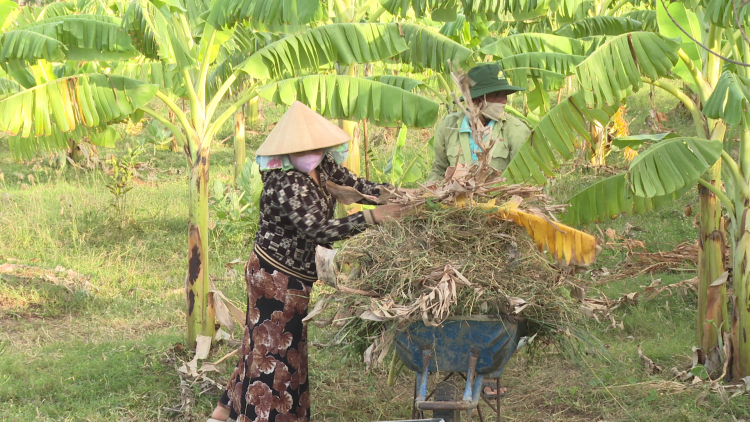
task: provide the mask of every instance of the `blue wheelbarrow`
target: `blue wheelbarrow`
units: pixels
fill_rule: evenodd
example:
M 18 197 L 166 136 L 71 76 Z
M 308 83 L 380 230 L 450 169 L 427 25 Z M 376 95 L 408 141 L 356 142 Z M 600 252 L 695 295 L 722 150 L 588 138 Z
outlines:
M 481 422 L 485 421 L 479 404 L 483 381 L 487 379 L 498 379 L 527 331 L 526 323 L 523 319 L 510 317 L 475 316 L 469 317 L 451 318 L 438 327 L 428 326 L 421 322 L 413 323 L 397 335 L 394 341 L 396 352 L 406 367 L 416 373 L 412 419 L 423 419 L 425 410 L 433 410 L 433 418 L 441 418 L 447 422 L 458 422 L 461 410 L 467 413 L 467 421 L 471 421 L 472 411 L 476 408 Z M 428 393 L 428 375 L 437 372 L 448 373 L 433 391 Z M 494 404 L 485 397 L 485 401 L 496 414 L 496 421 L 501 422 L 500 399 L 499 393 Z M 459 390 L 449 380 L 457 374 L 465 380 L 464 392 L 459 399 Z

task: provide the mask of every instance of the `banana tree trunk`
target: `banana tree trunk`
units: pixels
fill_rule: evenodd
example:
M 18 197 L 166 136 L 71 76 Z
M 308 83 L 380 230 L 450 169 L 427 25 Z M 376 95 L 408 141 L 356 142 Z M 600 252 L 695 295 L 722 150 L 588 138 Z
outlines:
M 363 125 L 363 133 L 364 149 L 365 171 L 365 178 L 369 180 L 370 178 L 370 169 L 369 142 L 368 121 L 364 119 L 362 123 Z
M 721 212 L 722 208 L 716 196 L 705 187 L 699 186 L 700 210 L 698 277 L 698 343 L 705 353 L 706 359 L 705 365 L 709 373 L 720 372 L 723 351 L 719 348 L 720 340 L 727 328 L 723 325 L 727 318 L 726 285 L 710 287 L 725 270 L 726 266 L 724 256 L 726 241 Z M 716 87 L 721 70 L 721 62 L 717 57 L 710 55 L 706 58 L 705 79 L 711 87 Z M 706 175 L 706 181 L 721 190 L 721 159 L 709 169 Z M 707 44 L 712 49 L 721 48 L 721 39 L 722 29 L 712 24 L 709 29 Z M 722 121 L 710 120 L 709 125 L 712 140 L 723 140 L 726 127 Z
M 173 135 L 171 142 L 171 151 L 176 152 L 180 151 L 180 150 L 179 146 L 175 137 Z M 175 116 L 174 112 L 170 109 L 168 111 L 168 115 L 169 121 L 173 124 L 175 124 Z
M 197 335 L 201 335 L 213 337 L 215 330 L 215 316 L 213 306 L 208 299 L 210 288 L 208 265 L 208 198 L 209 150 L 203 147 L 195 156 L 190 176 L 189 189 L 189 213 L 188 274 L 186 282 L 187 315 L 188 333 L 187 343 L 190 348 L 195 348 Z
M 606 166 L 606 158 L 609 147 L 608 143 L 607 134 L 603 125 L 597 121 L 594 121 L 591 128 L 591 142 L 594 147 L 591 159 L 591 165 L 595 167 Z
M 369 180 L 370 178 L 370 167 L 369 144 L 369 139 L 368 122 L 366 119 L 362 121 L 362 125 L 364 148 L 365 174 L 365 178 Z M 372 64 L 365 64 L 364 67 L 363 76 L 366 77 L 372 76 L 372 72 L 373 68 Z
M 732 366 L 731 379 L 740 379 L 750 375 L 750 340 L 747 335 L 750 331 L 750 297 L 748 297 L 750 290 L 750 219 L 750 206 L 746 205 L 741 213 L 742 219 L 738 222 L 740 226 L 738 232 L 740 236 L 736 244 L 734 258 L 734 281 L 733 285 L 735 298 L 733 307 L 732 330 Z
M 238 109 L 235 115 L 235 126 L 234 149 L 234 180 L 236 181 L 240 177 L 246 161 L 246 130 L 245 123 L 246 119 L 245 112 L 245 107 L 244 105 Z
M 712 283 L 718 279 L 725 271 L 724 253 L 726 242 L 721 214 L 721 208 L 715 195 L 703 186 L 699 186 L 700 212 L 699 231 L 698 282 L 698 306 L 697 335 L 698 343 L 706 356 L 706 367 L 709 373 L 719 369 L 722 365 L 721 361 L 722 351 L 719 346 L 719 338 L 725 330 L 724 323 L 727 319 L 726 296 L 726 285 L 710 287 Z M 706 175 L 710 178 L 708 182 L 715 186 L 719 185 L 720 162 L 713 166 Z
M 349 152 L 348 157 L 344 165 L 348 169 L 356 175 L 360 174 L 361 157 L 360 154 L 360 141 L 357 128 L 358 122 L 351 121 L 347 120 L 339 119 L 339 126 L 350 135 L 349 148 Z M 361 211 L 361 205 L 357 204 L 346 206 L 339 204 L 337 211 L 337 216 L 342 217 L 347 214 L 346 209 L 355 212 Z M 357 76 L 357 67 L 355 63 L 347 67 L 339 67 L 338 74 L 345 74 L 349 76 Z
M 735 241 L 732 251 L 733 263 L 733 286 L 734 292 L 731 328 L 732 333 L 731 338 L 732 345 L 731 354 L 730 379 L 740 379 L 750 375 L 750 341 L 747 336 L 750 331 L 750 220 L 750 205 L 745 197 L 744 200 L 734 200 L 737 210 L 735 214 L 736 220 L 732 233 Z M 747 183 L 747 176 L 750 172 L 750 126 L 749 122 L 743 122 L 743 131 L 741 137 L 739 160 L 739 167 L 741 180 L 736 180 L 735 183 Z

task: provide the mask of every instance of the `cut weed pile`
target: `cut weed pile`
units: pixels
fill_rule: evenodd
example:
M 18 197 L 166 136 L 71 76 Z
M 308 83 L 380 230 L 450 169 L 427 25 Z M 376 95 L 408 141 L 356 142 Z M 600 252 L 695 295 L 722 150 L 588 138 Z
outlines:
M 530 322 L 532 333 L 552 334 L 560 328 L 572 323 L 579 315 L 565 288 L 572 282 L 541 253 L 522 227 L 492 218 L 487 211 L 467 208 L 423 212 L 409 217 L 402 222 L 387 224 L 348 241 L 335 259 L 340 265 L 351 269 L 348 277 L 342 277 L 341 284 L 349 289 L 340 292 L 341 308 L 356 312 L 362 319 L 375 322 L 396 321 L 395 327 L 420 319 L 429 325 L 437 325 L 450 316 L 491 315 L 513 315 L 526 318 Z M 367 298 L 351 289 L 367 292 Z
M 554 222 L 551 212 L 557 210 L 537 188 L 517 185 L 498 185 L 495 179 L 485 176 L 477 183 L 477 168 L 460 169 L 448 175 L 443 182 L 413 193 L 395 193 L 394 202 L 424 205 L 401 221 L 382 225 L 347 241 L 335 256 L 320 247 L 319 277 L 338 289 L 332 300 L 340 306 L 331 319 L 317 321 L 319 326 L 345 321 L 343 336 L 359 352 L 372 343 L 365 358 L 368 365 L 382 363 L 394 334 L 415 320 L 436 327 L 450 317 L 502 317 L 528 321 L 530 336 L 538 335 L 546 341 L 575 338 L 591 340 L 591 336 L 578 330 L 581 313 L 569 290 L 578 290 L 568 265 L 554 265 L 541 250 L 547 249 L 561 263 L 592 262 L 596 243 L 592 236 Z M 321 312 L 327 301 L 315 307 L 310 318 Z M 493 198 L 483 203 L 473 203 L 472 198 Z M 336 275 L 336 266 L 344 272 Z

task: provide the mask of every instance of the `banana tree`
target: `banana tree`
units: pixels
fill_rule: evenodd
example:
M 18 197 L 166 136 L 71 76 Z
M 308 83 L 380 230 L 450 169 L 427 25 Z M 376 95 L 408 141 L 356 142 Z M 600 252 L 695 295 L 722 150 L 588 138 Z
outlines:
M 583 14 L 605 10 L 604 16 L 584 16 L 563 4 L 557 8 L 557 22 L 570 22 L 556 29 L 553 34 L 517 34 L 484 46 L 482 51 L 500 59 L 513 83 L 522 84 L 527 80 L 542 89 L 530 90 L 529 103 L 541 106 L 542 112 L 549 103 L 545 93 L 559 87 L 564 78 L 570 78 L 573 70 L 581 91 L 570 99 L 582 96 L 589 107 L 614 106 L 645 83 L 674 95 L 692 114 L 697 137 L 722 141 L 726 125 L 721 119 L 705 119 L 701 112 L 700 104 L 705 104 L 718 81 L 720 62 L 715 55 L 702 54 L 692 38 L 700 40 L 715 51 L 729 51 L 731 45 L 717 19 L 727 21 L 731 18 L 724 13 L 731 5 L 726 3 L 724 9 L 711 2 L 713 13 L 706 13 L 706 22 L 700 22 L 696 14 L 681 3 L 671 3 L 668 8 L 657 0 L 657 10 L 638 10 L 619 17 L 611 16 L 621 11 L 622 1 L 610 9 L 593 7 Z M 700 281 L 697 338 L 703 349 L 711 352 L 713 362 L 718 362 L 718 346 L 721 341 L 717 330 L 726 329 L 725 288 L 709 289 L 710 284 L 724 272 L 721 214 L 713 191 L 705 187 L 700 187 L 701 204 L 699 277 Z M 545 178 L 554 174 L 555 161 L 550 151 L 560 151 L 566 159 L 568 147 L 551 131 L 551 144 L 536 142 L 524 147 L 516 161 L 509 166 L 508 175 L 516 180 L 525 180 L 532 176 L 536 182 L 543 183 Z M 665 39 L 676 39 L 677 43 L 668 43 L 654 49 L 645 32 L 633 32 L 642 29 L 656 29 L 657 21 L 659 34 Z M 686 82 L 687 89 L 698 93 L 699 104 L 692 100 L 690 93 L 663 82 L 662 77 L 677 77 Z M 716 162 L 705 178 L 710 185 L 716 187 L 721 185 L 721 162 Z M 646 50 L 662 59 L 658 68 L 652 69 L 650 63 L 642 63 Z M 652 206 L 639 201 L 636 210 L 647 210 Z M 596 149 L 603 147 L 602 140 L 591 145 Z M 569 100 L 557 103 L 564 108 Z M 544 138 L 535 131 L 534 138 Z M 538 93 L 534 102 L 532 93 Z
M 187 89 L 190 106 L 189 116 L 161 93 L 156 94 L 173 112 L 182 124 L 175 135 L 183 138 L 191 165 L 190 196 L 188 299 L 188 341 L 192 342 L 196 335 L 213 335 L 213 318 L 207 267 L 207 191 L 209 152 L 214 138 L 221 125 L 246 103 L 258 96 L 259 88 L 271 82 L 308 72 L 316 72 L 333 64 L 347 65 L 382 60 L 406 50 L 408 46 L 395 24 L 337 24 L 318 27 L 285 37 L 253 52 L 235 66 L 230 67 L 231 73 L 225 78 L 220 77 L 214 81 L 218 88 L 211 90 L 212 97 L 207 96 L 209 71 L 216 62 L 221 45 L 231 39 L 235 15 L 228 16 L 218 11 L 226 9 L 228 2 L 216 2 L 206 13 L 206 21 L 195 24 L 183 24 L 182 40 L 172 32 L 162 38 L 170 43 L 178 66 L 183 67 L 182 75 Z M 357 109 L 346 109 L 342 117 L 355 112 L 359 118 L 378 119 L 381 103 L 400 94 L 402 90 L 377 83 L 360 84 L 360 98 L 366 98 L 365 93 L 373 92 L 370 100 L 357 102 Z M 217 111 L 220 102 L 237 80 L 248 77 L 244 88 L 237 89 L 236 101 L 219 115 Z M 434 103 L 410 93 L 413 105 L 435 110 Z M 326 85 L 328 95 L 334 95 L 339 84 L 349 82 L 338 78 Z M 189 28 L 202 27 L 202 38 L 193 40 Z M 166 119 L 153 109 L 146 108 L 142 110 L 165 123 Z M 406 121 L 410 118 L 404 113 L 386 116 L 390 119 Z M 431 122 L 427 119 L 423 121 L 410 120 L 407 124 L 422 126 Z M 157 44 L 158 55 L 167 50 L 168 44 Z M 326 96 L 323 106 L 334 100 Z M 150 45 L 148 39 L 140 45 Z
M 746 170 L 742 168 L 743 153 L 748 147 L 741 142 L 739 164 L 722 146 L 726 123 L 743 125 L 743 143 L 747 138 L 744 111 L 747 106 L 747 86 L 745 78 L 748 47 L 737 26 L 726 32 L 721 25 L 732 26 L 733 16 L 726 16 L 727 4 L 722 9 L 712 2 L 707 9 L 724 13 L 707 13 L 705 38 L 696 16 L 681 4 L 673 2 L 668 9 L 663 6 L 657 12 L 662 37 L 651 34 L 649 43 L 644 43 L 643 33 L 628 33 L 608 40 L 576 67 L 576 77 L 582 88 L 580 95 L 590 107 L 597 108 L 619 102 L 629 93 L 647 84 L 663 89 L 683 102 L 694 118 L 697 138 L 664 138 L 633 160 L 627 173 L 600 181 L 573 197 L 566 221 L 573 224 L 634 212 L 643 212 L 671 200 L 698 184 L 701 195 L 699 278 L 698 340 L 706 354 L 708 370 L 721 369 L 724 351 L 731 350 L 730 378 L 746 376 L 750 370 L 750 349 L 742 333 L 750 319 L 747 315 L 747 271 L 743 256 L 745 249 L 742 226 L 747 201 L 748 179 Z M 554 174 L 555 160 L 550 151 L 560 151 L 563 144 L 538 142 L 525 146 L 527 152 L 519 154 L 505 172 L 512 181 L 535 179 L 543 183 L 543 178 Z M 725 207 L 732 223 L 729 228 L 733 254 L 736 300 L 731 328 L 727 317 L 726 288 L 721 275 L 724 271 L 724 229 L 717 201 Z M 670 74 L 688 78 L 698 95 L 703 110 L 685 93 L 659 79 Z M 721 62 L 715 54 L 703 54 L 697 49 L 695 39 L 717 54 L 733 57 L 738 70 L 720 75 Z M 731 329 L 731 337 L 721 334 Z
M 101 73 L 69 77 L 33 89 L 27 88 L 2 100 L 3 112 L 1 130 L 22 136 L 26 143 L 41 143 L 44 135 L 69 132 L 82 125 L 95 127 L 145 112 L 169 129 L 186 152 L 190 169 L 189 193 L 187 297 L 188 343 L 193 346 L 198 335 L 213 336 L 214 314 L 208 270 L 208 172 L 211 146 L 220 127 L 242 106 L 258 96 L 260 87 L 287 77 L 331 68 L 334 63 L 345 65 L 382 60 L 404 52 L 409 47 L 396 24 L 339 24 L 323 26 L 285 37 L 249 54 L 213 85 L 208 84 L 210 70 L 218 63 L 220 46 L 233 38 L 236 22 L 242 18 L 232 14 L 233 21 L 217 11 L 227 7 L 226 2 L 215 2 L 211 6 L 199 4 L 153 3 L 146 0 L 135 0 L 130 6 L 122 25 L 113 25 L 109 17 L 76 15 L 46 19 L 29 43 L 15 42 L 31 30 L 23 27 L 2 35 L 0 56 L 11 68 L 19 59 L 30 63 L 43 59 L 50 61 L 107 59 L 114 62 L 119 56 L 136 57 L 142 70 L 133 74 L 117 66 L 100 69 Z M 398 122 L 421 127 L 432 125 L 437 115 L 437 103 L 395 87 L 373 81 L 338 77 L 320 82 L 328 94 L 320 94 L 316 108 L 328 116 Z M 219 112 L 220 104 L 236 81 L 245 75 L 250 78 L 229 106 Z M 155 97 L 177 118 L 175 125 L 161 112 L 145 102 Z M 184 112 L 172 99 L 177 87 L 185 91 L 189 108 Z M 310 88 L 313 80 L 294 78 L 288 85 Z M 140 76 L 143 80 L 112 74 L 116 71 Z M 87 32 L 101 27 L 96 38 L 89 37 Z M 250 2 L 256 5 L 277 6 L 275 2 Z M 277 23 L 279 8 L 268 24 Z M 150 72 L 160 66 L 166 73 Z M 45 102 L 44 95 L 60 101 Z M 301 98 L 312 104 L 313 95 Z M 395 103 L 402 105 L 393 112 Z M 69 80 L 82 81 L 73 85 Z

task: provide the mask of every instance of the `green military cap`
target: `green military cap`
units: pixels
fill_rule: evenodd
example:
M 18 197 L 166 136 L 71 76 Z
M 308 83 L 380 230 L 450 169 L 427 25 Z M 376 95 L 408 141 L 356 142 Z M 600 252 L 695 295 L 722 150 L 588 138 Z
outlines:
M 524 88 L 517 87 L 509 84 L 506 78 L 502 68 L 498 63 L 488 63 L 486 64 L 481 64 L 473 68 L 468 71 L 468 77 L 473 81 L 474 85 L 470 87 L 470 94 L 473 99 L 490 93 L 503 91 L 512 92 L 523 91 Z

